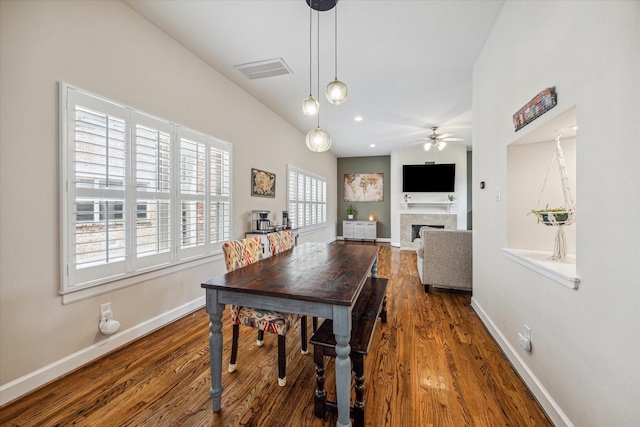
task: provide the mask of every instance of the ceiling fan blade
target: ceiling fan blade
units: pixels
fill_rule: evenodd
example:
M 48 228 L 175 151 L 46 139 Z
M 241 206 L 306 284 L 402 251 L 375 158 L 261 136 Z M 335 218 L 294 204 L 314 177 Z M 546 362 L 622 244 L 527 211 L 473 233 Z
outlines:
M 438 135 L 437 134 L 437 138 L 440 139 L 448 138 L 449 136 L 453 136 L 453 134 L 449 133 L 444 133 L 446 134 Z
M 441 140 L 445 141 L 450 142 L 455 142 L 464 141 L 464 139 L 462 138 L 448 138 L 444 139 Z

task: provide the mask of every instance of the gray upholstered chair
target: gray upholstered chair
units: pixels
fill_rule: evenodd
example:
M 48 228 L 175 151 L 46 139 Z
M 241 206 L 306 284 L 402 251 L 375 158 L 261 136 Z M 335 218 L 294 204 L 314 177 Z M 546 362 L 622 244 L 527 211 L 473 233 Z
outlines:
M 420 238 L 414 241 L 414 248 L 416 249 L 418 270 L 421 282 L 424 286 L 425 292 L 429 292 L 429 286 L 440 288 L 467 290 L 472 290 L 472 230 L 437 229 L 423 226 L 420 230 Z

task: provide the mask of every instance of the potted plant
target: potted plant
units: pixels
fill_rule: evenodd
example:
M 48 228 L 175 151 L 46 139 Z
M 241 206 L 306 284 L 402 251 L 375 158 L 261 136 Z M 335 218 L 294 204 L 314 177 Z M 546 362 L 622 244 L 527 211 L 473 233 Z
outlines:
M 347 207 L 347 211 L 348 219 L 351 220 L 354 218 L 355 210 L 352 205 L 348 205 Z
M 565 209 L 564 207 L 552 208 L 547 204 L 544 209 L 532 209 L 528 214 L 534 214 L 537 218 L 538 223 L 542 222 L 543 224 L 548 225 L 568 225 L 573 223 L 575 216 L 575 211 L 571 209 Z
M 449 194 L 447 197 L 449 202 L 453 202 L 455 200 L 455 196 L 453 194 Z

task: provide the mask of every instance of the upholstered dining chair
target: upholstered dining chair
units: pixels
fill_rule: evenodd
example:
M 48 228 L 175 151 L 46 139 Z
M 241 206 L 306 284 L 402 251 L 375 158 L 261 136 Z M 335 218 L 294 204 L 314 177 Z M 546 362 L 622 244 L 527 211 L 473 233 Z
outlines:
M 232 345 L 229 372 L 235 371 L 237 366 L 238 341 L 239 337 L 239 326 L 244 325 L 258 329 L 258 346 L 263 346 L 264 330 L 278 335 L 278 384 L 282 386 L 286 385 L 286 332 L 292 328 L 302 319 L 304 323 L 301 328 L 302 344 L 302 352 L 307 354 L 306 323 L 306 317 L 298 314 L 283 313 L 270 310 L 231 305 L 230 309 L 232 324 Z M 259 237 L 252 237 L 241 240 L 227 241 L 222 244 L 226 265 L 228 272 L 250 265 L 260 260 L 262 244 Z
M 294 242 L 291 230 L 283 230 L 267 234 L 271 256 L 272 256 L 293 248 L 293 244 Z M 306 342 L 306 329 L 307 324 L 305 315 L 301 319 L 301 338 Z M 313 331 L 315 332 L 318 327 L 318 321 L 317 317 L 313 317 L 312 320 Z
M 267 234 L 270 246 L 270 252 L 272 256 L 280 253 L 287 250 L 292 249 L 293 245 L 293 238 L 291 230 L 284 230 L 280 231 Z

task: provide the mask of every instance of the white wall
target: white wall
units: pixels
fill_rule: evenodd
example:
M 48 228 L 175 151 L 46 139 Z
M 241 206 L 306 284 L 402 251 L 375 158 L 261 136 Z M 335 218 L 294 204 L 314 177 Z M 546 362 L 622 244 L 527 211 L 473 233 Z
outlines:
M 474 281 L 473 304 L 520 374 L 524 378 L 557 425 L 596 426 L 640 426 L 640 257 L 640 129 L 637 118 L 640 114 L 640 1 L 592 1 L 506 2 L 474 69 L 473 187 L 485 180 L 488 189 L 474 191 Z M 502 249 L 506 244 L 507 203 L 494 201 L 493 187 L 506 187 L 507 145 L 575 105 L 577 109 L 577 178 L 578 222 L 576 241 L 577 273 L 581 281 L 579 290 L 571 290 L 505 258 Z M 540 91 L 554 85 L 558 94 L 558 106 L 515 134 L 511 116 Z M 525 323 L 531 327 L 533 350 L 528 354 L 517 344 L 517 334 Z
M 391 153 L 391 200 L 390 204 L 391 220 L 391 246 L 401 246 L 400 216 L 404 209 L 402 205 L 403 198 L 402 185 L 402 164 L 422 164 L 426 162 L 447 163 L 456 163 L 455 189 L 454 196 L 456 197 L 455 204 L 451 209 L 451 213 L 457 213 L 457 229 L 467 229 L 467 156 L 466 147 L 449 145 L 436 153 L 433 148 L 428 152 L 424 152 L 423 145 L 419 144 L 407 149 L 396 150 Z M 411 202 L 439 202 L 446 201 L 446 193 L 405 193 L 411 196 Z M 411 213 L 446 213 L 446 207 L 419 206 L 411 208 Z
M 233 143 L 233 212 L 235 220 L 232 238 L 243 237 L 252 208 L 276 211 L 278 221 L 286 205 L 286 162 L 328 178 L 329 227 L 322 231 L 301 236 L 299 242 L 335 240 L 336 205 L 336 157 L 328 153 L 316 154 L 308 151 L 302 134 L 119 1 L 1 1 L 0 6 L 0 167 L 0 234 L 0 404 L 140 335 L 203 304 L 202 281 L 225 270 L 221 256 L 213 257 L 211 262 L 72 304 L 63 305 L 58 294 L 59 284 L 58 83 L 62 81 Z M 276 199 L 250 198 L 249 177 L 251 166 L 277 174 Z M 98 332 L 99 304 L 109 301 L 122 326 L 120 335 L 106 338 Z

